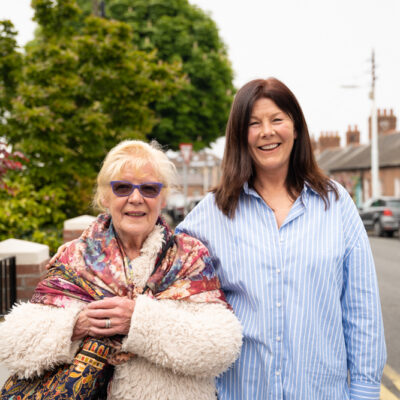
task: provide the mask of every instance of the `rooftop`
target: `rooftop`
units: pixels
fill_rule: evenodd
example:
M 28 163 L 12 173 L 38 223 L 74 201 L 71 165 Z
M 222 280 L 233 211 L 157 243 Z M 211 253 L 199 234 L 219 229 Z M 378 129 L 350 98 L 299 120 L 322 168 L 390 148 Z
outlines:
M 317 164 L 327 173 L 349 170 L 367 169 L 371 168 L 371 144 L 363 144 L 361 145 L 355 145 L 342 148 L 335 148 L 326 150 L 317 156 Z M 400 132 L 387 135 L 381 135 L 378 137 L 379 157 L 379 167 L 389 167 L 400 166 Z

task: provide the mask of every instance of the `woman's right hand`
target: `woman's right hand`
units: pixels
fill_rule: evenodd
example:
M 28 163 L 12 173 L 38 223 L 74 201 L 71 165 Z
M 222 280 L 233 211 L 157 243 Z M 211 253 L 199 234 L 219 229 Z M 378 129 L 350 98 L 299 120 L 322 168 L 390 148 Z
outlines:
M 55 262 L 69 245 L 70 245 L 72 241 L 70 241 L 63 244 L 58 248 L 56 253 L 48 262 L 45 266 L 45 269 L 49 269 Z
M 87 308 L 86 308 L 80 312 L 77 320 L 74 327 L 71 339 L 73 341 L 80 340 L 89 335 L 89 333 L 91 326 L 89 319 L 87 315 Z
M 76 321 L 71 339 L 72 341 L 79 340 L 86 336 L 99 337 L 97 338 L 118 335 L 127 335 L 129 331 L 133 312 L 135 307 L 135 300 L 124 297 L 115 296 L 115 297 L 108 298 L 91 302 L 88 306 L 80 312 Z M 105 324 L 108 319 L 110 325 L 108 328 Z

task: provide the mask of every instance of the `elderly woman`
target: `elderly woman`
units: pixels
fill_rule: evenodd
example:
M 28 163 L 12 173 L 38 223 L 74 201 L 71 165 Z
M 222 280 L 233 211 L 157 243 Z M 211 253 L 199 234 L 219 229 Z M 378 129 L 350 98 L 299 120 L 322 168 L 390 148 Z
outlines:
M 90 398 L 74 393 L 90 380 L 88 391 L 98 390 L 97 398 L 118 399 L 147 399 L 195 400 L 216 399 L 214 377 L 226 370 L 238 356 L 241 345 L 241 326 L 226 302 L 206 249 L 199 241 L 185 234 L 174 235 L 160 216 L 168 193 L 176 178 L 175 168 L 157 145 L 132 140 L 122 142 L 109 152 L 98 175 L 95 203 L 106 211 L 79 237 L 61 250 L 50 267 L 44 280 L 40 282 L 30 302 L 15 306 L 0 328 L 0 359 L 14 375 L 5 385 L 2 393 L 16 393 L 22 378 L 56 379 L 51 374 L 57 366 L 71 364 L 76 375 L 85 368 L 83 361 L 92 360 L 89 371 L 82 382 L 70 389 L 57 382 L 58 389 L 70 392 L 59 398 Z

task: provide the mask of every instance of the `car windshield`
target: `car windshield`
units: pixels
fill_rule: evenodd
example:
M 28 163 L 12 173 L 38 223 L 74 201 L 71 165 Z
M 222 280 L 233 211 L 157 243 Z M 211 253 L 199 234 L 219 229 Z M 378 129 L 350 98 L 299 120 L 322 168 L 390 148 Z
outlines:
M 387 201 L 387 205 L 388 207 L 399 208 L 400 210 L 400 199 L 396 200 L 389 200 Z

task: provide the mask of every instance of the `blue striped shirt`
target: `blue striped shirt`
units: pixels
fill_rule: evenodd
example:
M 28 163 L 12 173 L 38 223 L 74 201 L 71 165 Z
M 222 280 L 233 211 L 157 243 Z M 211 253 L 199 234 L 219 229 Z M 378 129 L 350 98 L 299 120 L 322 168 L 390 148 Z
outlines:
M 326 211 L 322 198 L 306 185 L 279 230 L 273 212 L 257 193 L 245 183 L 234 219 L 227 219 L 216 206 L 213 195 L 209 194 L 186 218 L 176 229 L 200 239 L 209 249 L 228 300 L 243 325 L 244 340 L 241 354 L 235 365 L 216 380 L 220 400 L 295 399 L 310 400 L 379 399 L 381 377 L 386 358 L 386 352 L 380 303 L 374 264 L 368 239 L 354 203 L 344 188 L 338 185 L 340 197 L 336 202 L 333 192 L 329 194 L 330 206 Z

